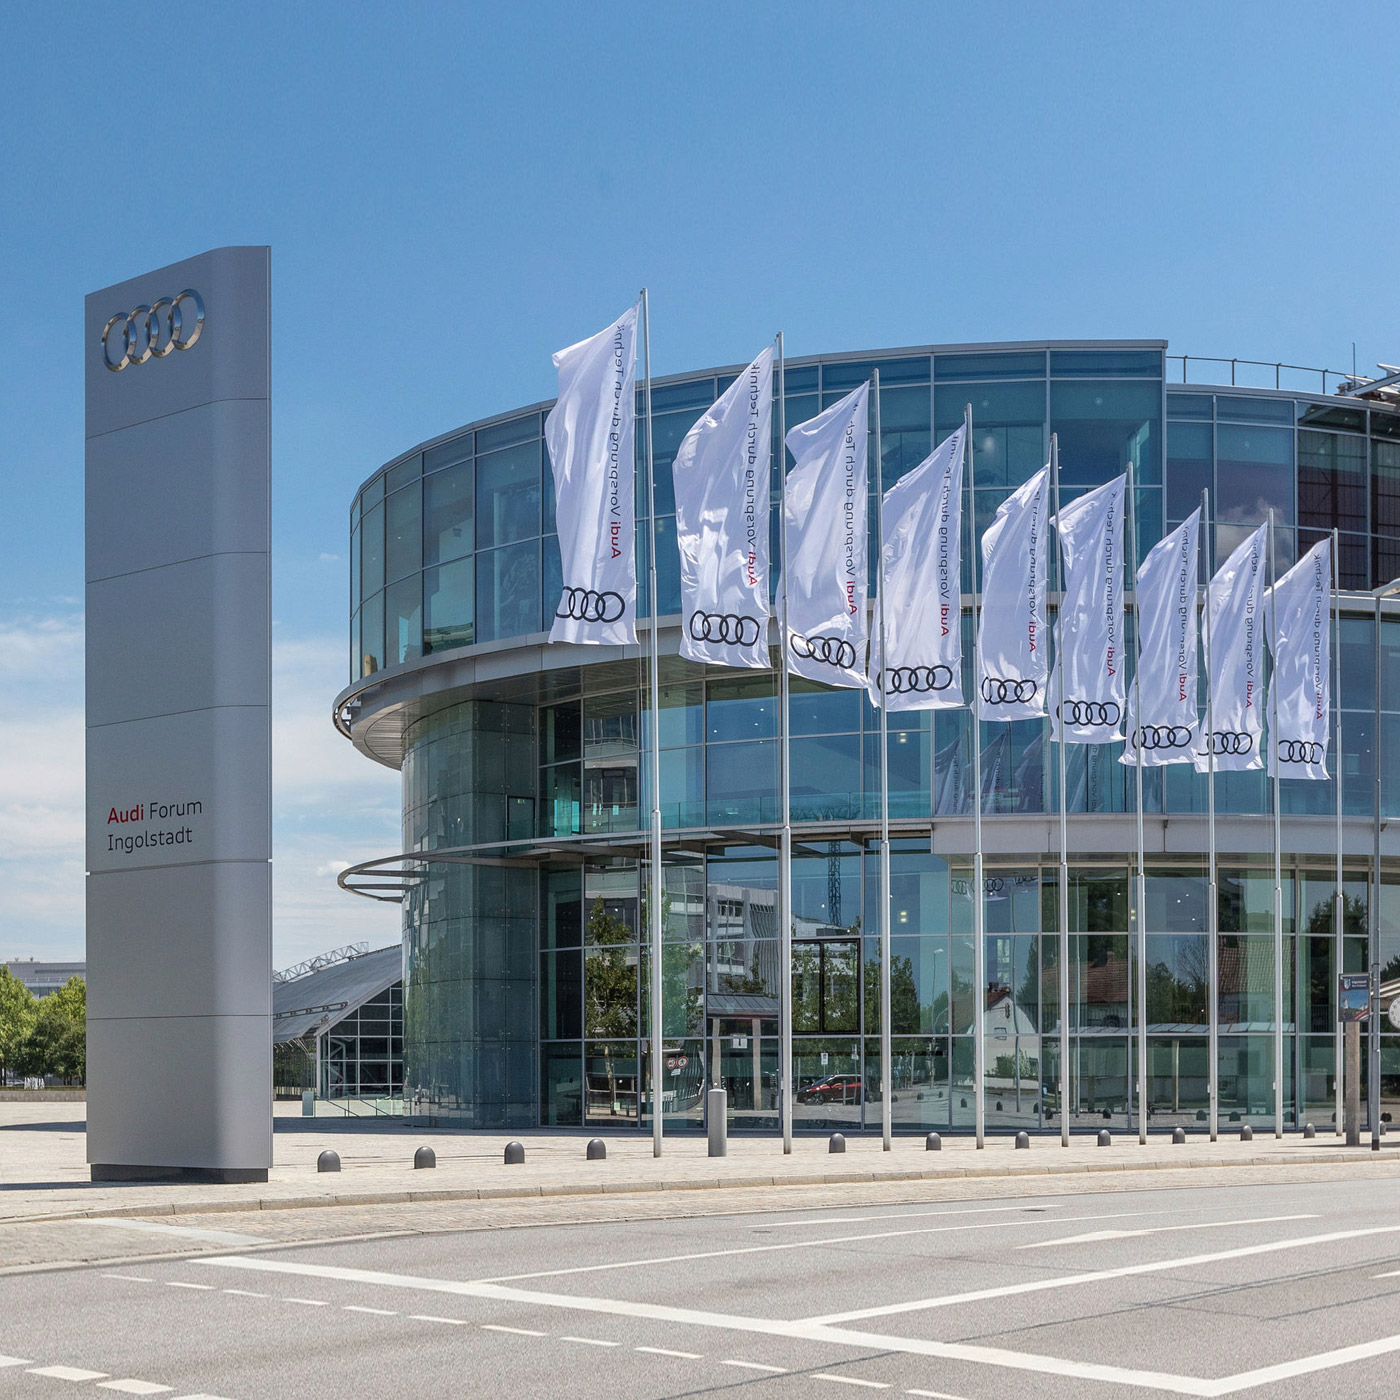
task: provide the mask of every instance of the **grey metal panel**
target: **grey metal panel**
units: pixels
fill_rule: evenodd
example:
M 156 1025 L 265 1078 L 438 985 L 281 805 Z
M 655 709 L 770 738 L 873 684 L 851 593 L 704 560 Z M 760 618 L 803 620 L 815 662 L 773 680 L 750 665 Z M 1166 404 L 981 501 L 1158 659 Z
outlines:
M 271 695 L 267 616 L 271 597 L 267 553 L 223 553 L 96 581 L 87 585 L 86 651 L 88 679 L 87 716 L 90 727 L 221 705 L 267 706 Z
M 273 1008 L 276 1015 L 342 1002 L 346 1003 L 344 1014 L 403 979 L 403 951 L 400 943 L 304 975 L 292 981 L 277 983 L 273 990 Z
M 267 551 L 270 545 L 268 503 L 263 492 L 252 490 L 238 467 L 267 449 L 270 403 L 265 399 L 221 401 L 189 409 L 178 415 L 154 420 L 89 441 L 86 509 L 91 518 L 105 522 L 103 531 L 89 539 L 87 581 L 226 551 Z M 180 452 L 171 452 L 172 438 L 179 435 Z M 159 372 L 165 365 L 138 367 Z
M 265 973 L 271 956 L 269 925 L 249 923 L 249 914 L 270 909 L 271 865 L 265 860 L 212 863 L 94 875 L 88 878 L 88 918 L 100 927 L 121 930 L 121 937 L 92 939 L 88 954 L 89 1016 L 101 1019 L 168 1016 L 173 1013 L 200 1017 L 267 1016 L 271 1013 L 271 985 Z

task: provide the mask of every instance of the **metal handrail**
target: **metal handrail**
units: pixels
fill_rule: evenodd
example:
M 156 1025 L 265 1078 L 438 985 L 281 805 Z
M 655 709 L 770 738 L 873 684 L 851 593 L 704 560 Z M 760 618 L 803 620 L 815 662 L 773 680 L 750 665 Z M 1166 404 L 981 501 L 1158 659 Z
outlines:
M 1274 370 L 1275 390 L 1282 390 L 1281 373 L 1284 369 L 1303 374 L 1321 376 L 1322 394 L 1328 394 L 1328 376 L 1339 384 L 1359 379 L 1358 375 L 1314 367 L 1301 366 L 1280 362 L 1268 362 L 1239 358 L 1189 356 L 1183 355 L 1166 355 L 1166 361 L 1180 361 L 1182 366 L 1181 384 L 1189 383 L 1188 365 L 1191 360 L 1201 364 L 1230 365 L 1230 386 L 1235 387 L 1268 387 L 1264 386 L 1240 386 L 1237 382 L 1237 369 L 1241 366 Z

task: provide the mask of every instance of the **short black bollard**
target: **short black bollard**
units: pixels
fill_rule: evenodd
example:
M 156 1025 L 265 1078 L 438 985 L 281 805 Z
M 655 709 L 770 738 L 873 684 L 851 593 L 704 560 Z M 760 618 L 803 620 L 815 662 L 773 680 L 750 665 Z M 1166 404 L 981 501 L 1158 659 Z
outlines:
M 1107 1147 L 1111 1146 L 1112 1139 L 1111 1134 L 1108 1129 L 1101 1129 L 1097 1136 L 1097 1145 L 1100 1147 Z
M 831 1134 L 829 1141 L 829 1153 L 844 1153 L 846 1150 L 846 1141 L 843 1135 L 839 1133 Z
M 599 1138 L 594 1138 L 588 1142 L 586 1152 L 586 1160 L 592 1161 L 597 1160 L 605 1160 L 607 1153 L 605 1141 Z
M 525 1150 L 522 1142 L 512 1141 L 506 1144 L 504 1151 L 504 1165 L 524 1164 L 525 1159 Z
M 1016 1134 L 1014 1145 L 1016 1149 L 1029 1149 L 1030 1145 L 1030 1139 L 1028 1133 L 1024 1131 L 1021 1131 Z
M 1310 1140 L 1316 1138 L 1316 1130 L 1313 1124 L 1310 1122 L 1304 1125 L 1303 1133 L 1303 1137 Z
M 1241 1128 L 1240 1135 L 1240 1140 L 1248 1142 L 1253 1140 L 1253 1130 L 1251 1126 L 1247 1124 Z
M 1186 1141 L 1186 1133 L 1184 1128 L 1177 1127 L 1173 1130 L 1172 1141 L 1174 1145 L 1183 1145 Z
M 436 1167 L 435 1152 L 430 1147 L 422 1146 L 415 1151 L 413 1162 L 414 1169 L 427 1169 Z
M 317 1159 L 317 1173 L 332 1172 L 340 1172 L 341 1164 L 338 1154 L 332 1150 L 325 1150 L 320 1153 Z
M 941 1136 L 936 1132 L 932 1132 L 927 1135 L 925 1146 L 927 1151 L 941 1151 L 942 1145 Z

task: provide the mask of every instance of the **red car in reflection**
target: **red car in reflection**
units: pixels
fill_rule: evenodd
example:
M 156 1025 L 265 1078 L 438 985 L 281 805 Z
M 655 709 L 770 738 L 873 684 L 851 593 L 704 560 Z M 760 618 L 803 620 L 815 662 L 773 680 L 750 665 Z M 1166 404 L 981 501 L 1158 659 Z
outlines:
M 840 1103 L 858 1103 L 862 1101 L 862 1081 L 860 1075 L 848 1074 L 839 1074 L 826 1077 L 808 1086 L 797 1094 L 798 1101 L 803 1104 Z

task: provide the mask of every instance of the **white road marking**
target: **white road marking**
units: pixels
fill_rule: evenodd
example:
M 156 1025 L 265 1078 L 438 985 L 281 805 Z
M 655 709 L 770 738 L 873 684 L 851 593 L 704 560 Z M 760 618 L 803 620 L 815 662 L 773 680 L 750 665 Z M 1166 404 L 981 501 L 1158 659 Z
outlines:
M 703 1354 L 692 1353 L 664 1348 L 638 1345 L 633 1348 L 636 1352 L 666 1356 L 681 1359 L 703 1359 Z
M 1035 1206 L 988 1207 L 946 1210 L 893 1211 L 885 1214 L 786 1220 L 752 1225 L 752 1229 L 777 1228 L 811 1228 L 850 1223 L 882 1222 L 901 1219 L 948 1216 L 1020 1213 L 1040 1213 L 1062 1207 L 1057 1203 L 1053 1205 Z M 1142 1211 L 1143 1215 L 1154 1215 L 1164 1212 Z
M 31 1360 L 4 1355 L 0 1355 L 0 1368 L 4 1368 L 16 1366 L 23 1366 L 27 1367 L 33 1364 Z
M 1185 1396 L 1220 1397 L 1296 1375 L 1308 1374 L 1400 1350 L 1400 1335 L 1217 1379 L 1083 1362 L 974 1344 L 938 1341 L 827 1325 L 811 1320 L 788 1320 L 723 1314 L 636 1301 L 540 1292 L 491 1284 L 295 1262 L 265 1257 L 220 1256 L 195 1261 L 206 1266 L 268 1272 L 519 1303 L 525 1305 L 804 1340 L 859 1349 L 929 1357 L 1039 1374 L 1131 1386 Z M 1400 1231 L 1398 1226 L 1349 1231 L 1169 1262 L 1160 1267 L 1172 1267 Z M 1100 1272 L 1092 1277 L 1118 1277 L 1150 1270 L 1141 1267 Z M 211 1400 L 207 1397 L 187 1397 L 183 1400 Z
M 616 1347 L 621 1344 L 616 1341 L 562 1334 L 559 1339 L 568 1342 L 603 1347 Z
M 541 1331 L 496 1324 L 481 1324 L 482 1330 L 490 1330 L 498 1332 L 535 1337 L 541 1337 L 549 1335 Z
M 259 1299 L 268 1299 L 271 1295 L 265 1293 L 233 1288 L 227 1288 L 220 1291 L 230 1295 L 247 1297 Z
M 719 1363 L 733 1367 L 779 1374 L 787 1374 L 787 1368 L 760 1363 L 737 1359 L 724 1359 Z
M 1378 1279 L 1382 1279 L 1400 1277 L 1400 1270 L 1396 1270 L 1374 1275 L 1373 1278 Z
M 319 1307 L 328 1306 L 327 1300 L 318 1300 L 295 1297 L 286 1297 L 281 1300 L 292 1304 Z
M 1242 1219 L 1200 1222 L 1126 1230 L 1108 1230 L 1024 1244 L 1016 1248 L 1022 1250 L 1047 1248 L 1057 1246 L 1116 1240 L 1148 1236 L 1155 1234 L 1318 1219 L 1320 1215 L 1314 1213 Z
M 385 1316 L 398 1316 L 397 1310 L 382 1309 L 356 1305 L 344 1305 L 343 1310 L 366 1314 Z
M 431 1315 L 417 1315 L 409 1314 L 409 1320 L 418 1320 L 455 1325 L 468 1325 L 467 1320 L 458 1318 L 453 1318 Z
M 871 1380 L 826 1373 L 814 1373 L 812 1379 L 869 1388 L 890 1388 L 890 1384 Z
M 170 1392 L 173 1388 L 169 1386 L 133 1379 L 123 1379 L 99 1382 L 98 1387 L 125 1393 L 139 1395 L 150 1395 Z
M 166 1286 L 182 1289 L 204 1291 L 213 1291 L 215 1286 L 197 1283 L 180 1281 L 170 1281 L 166 1280 Z
M 1182 1268 L 1354 1239 L 1400 1232 L 1400 1225 L 1334 1232 L 1198 1255 L 1189 1256 L 1053 1278 L 1030 1280 L 1021 1283 L 899 1303 L 804 1319 L 810 1325 L 824 1326 L 918 1311 L 923 1311 L 1027 1293 L 1036 1292 Z
M 476 1282 L 498 1284 L 683 1262 L 805 1249 L 902 1237 L 923 1236 L 940 1233 L 1009 1229 L 1025 1224 L 1020 1219 L 895 1230 L 698 1252 L 669 1256 L 643 1258 L 510 1275 L 484 1278 Z M 1057 1218 L 1056 1223 L 1071 1223 L 1122 1218 L 1140 1218 L 1141 1210 L 1101 1215 Z
M 201 1393 L 180 1397 L 180 1400 L 224 1400 L 224 1397 L 217 1396 Z
M 244 1246 L 269 1243 L 269 1239 L 241 1233 L 164 1224 L 160 1222 L 128 1218 L 94 1218 L 85 1223 L 127 1230 L 161 1234 L 219 1244 L 234 1246 Z
M 116 1273 L 108 1273 L 100 1276 L 106 1279 L 135 1282 L 140 1283 L 149 1283 L 154 1281 L 151 1278 L 139 1276 L 134 1276 Z
M 109 1374 L 60 1365 L 43 1367 L 30 1367 L 27 1373 L 40 1375 L 72 1382 L 84 1382 L 100 1380 Z
M 928 1400 L 965 1400 L 965 1398 L 948 1393 L 931 1391 L 919 1389 L 909 1389 L 904 1392 L 907 1396 L 924 1397 Z

